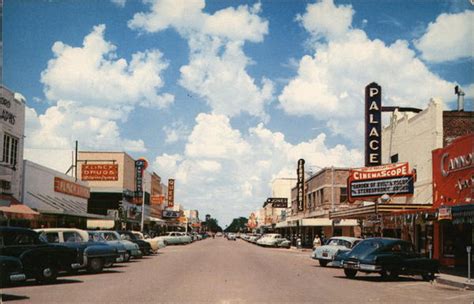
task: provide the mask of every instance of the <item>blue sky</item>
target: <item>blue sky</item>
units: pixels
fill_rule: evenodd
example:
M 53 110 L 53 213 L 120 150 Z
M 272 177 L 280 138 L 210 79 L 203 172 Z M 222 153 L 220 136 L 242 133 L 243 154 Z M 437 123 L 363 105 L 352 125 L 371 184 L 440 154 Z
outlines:
M 191 1 L 139 0 L 117 1 L 4 0 L 3 19 L 3 83 L 26 97 L 28 107 L 25 152 L 27 158 L 62 171 L 67 169 L 75 138 L 83 149 L 124 150 L 136 157 L 146 156 L 159 176 L 176 178 L 176 199 L 188 208 L 198 208 L 203 214 L 210 213 L 225 223 L 258 208 L 270 193 L 269 183 L 276 177 L 295 176 L 296 159 L 305 158 L 313 166 L 360 166 L 362 162 L 362 112 L 363 86 L 374 80 L 383 86 L 385 105 L 407 105 L 424 108 L 432 97 L 440 97 L 448 110 L 454 106 L 453 86 L 459 83 L 467 93 L 467 109 L 471 109 L 474 90 L 473 55 L 473 7 L 469 1 L 285 1 Z

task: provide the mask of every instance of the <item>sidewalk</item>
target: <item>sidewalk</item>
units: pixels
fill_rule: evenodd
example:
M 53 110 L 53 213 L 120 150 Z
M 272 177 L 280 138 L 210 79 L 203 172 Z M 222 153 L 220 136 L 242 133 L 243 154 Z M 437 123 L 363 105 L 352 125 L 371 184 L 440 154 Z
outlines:
M 435 281 L 439 284 L 447 285 L 463 289 L 474 290 L 474 273 L 471 271 L 471 280 L 469 283 L 467 277 L 467 270 L 464 268 L 458 269 L 460 268 L 451 268 L 441 267 L 440 272 L 436 277 Z

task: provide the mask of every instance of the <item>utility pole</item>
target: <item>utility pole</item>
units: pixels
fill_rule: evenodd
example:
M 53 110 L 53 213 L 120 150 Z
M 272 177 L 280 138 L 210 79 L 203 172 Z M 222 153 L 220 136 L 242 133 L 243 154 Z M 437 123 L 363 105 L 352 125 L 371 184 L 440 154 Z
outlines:
M 331 166 L 331 209 L 333 213 L 335 210 L 335 205 L 334 198 L 335 200 L 334 185 L 334 166 Z M 332 226 L 332 236 L 334 236 L 335 226 L 334 220 L 335 219 L 331 220 Z
M 78 159 L 77 161 L 78 155 L 78 140 L 76 140 L 75 143 L 75 165 L 74 163 L 75 172 L 74 177 L 75 175 L 75 180 L 77 183 L 77 169 Z

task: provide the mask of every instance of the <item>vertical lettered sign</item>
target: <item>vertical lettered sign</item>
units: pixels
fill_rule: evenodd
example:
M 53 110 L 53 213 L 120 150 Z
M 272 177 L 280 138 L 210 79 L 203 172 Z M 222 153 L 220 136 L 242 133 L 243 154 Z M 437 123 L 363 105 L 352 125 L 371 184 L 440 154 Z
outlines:
M 304 197 L 305 199 L 304 190 L 304 186 L 305 182 L 304 175 L 304 163 L 305 163 L 304 159 L 299 159 L 298 161 L 297 174 L 297 198 L 296 196 L 297 201 L 298 211 L 304 211 Z
M 376 83 L 374 82 L 366 86 L 365 91 L 365 166 L 368 167 L 381 165 L 382 150 L 381 125 L 381 87 Z
M 173 179 L 168 179 L 168 207 L 172 208 L 174 205 L 174 192 L 175 180 Z

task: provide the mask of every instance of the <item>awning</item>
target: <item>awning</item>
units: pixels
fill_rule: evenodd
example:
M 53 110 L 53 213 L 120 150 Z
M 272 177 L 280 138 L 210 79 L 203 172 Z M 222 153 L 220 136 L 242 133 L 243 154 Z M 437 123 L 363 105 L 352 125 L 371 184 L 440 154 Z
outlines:
M 145 220 L 148 222 L 156 222 L 154 223 L 165 225 L 166 223 L 166 221 L 162 219 L 149 216 L 146 216 Z
M 39 215 L 39 213 L 33 210 L 27 206 L 23 204 L 10 195 L 0 195 L 1 204 L 0 205 L 0 210 L 7 218 L 12 219 L 32 219 Z
M 298 224 L 297 224 L 299 220 L 288 220 L 280 222 L 275 225 L 275 228 L 284 228 L 293 227 L 297 227 Z
M 328 218 L 310 218 L 308 219 L 302 219 L 300 225 L 301 226 L 332 226 L 332 220 Z M 341 220 L 340 222 L 336 223 L 335 222 L 335 226 L 341 227 L 344 226 L 356 226 L 358 225 L 357 220 Z
M 408 211 L 430 209 L 432 208 L 432 204 L 372 204 L 374 205 L 362 206 L 328 213 L 331 219 L 363 219 L 370 215 L 381 214 L 390 214 L 395 212 Z
M 57 215 L 63 215 L 87 218 L 98 219 L 106 219 L 107 217 L 103 215 L 99 215 L 95 214 L 87 213 L 87 200 L 79 199 L 67 198 L 52 196 L 45 194 L 34 193 L 27 191 L 29 199 L 35 200 L 29 205 L 34 208 L 42 214 Z M 24 200 L 29 204 L 28 201 Z

